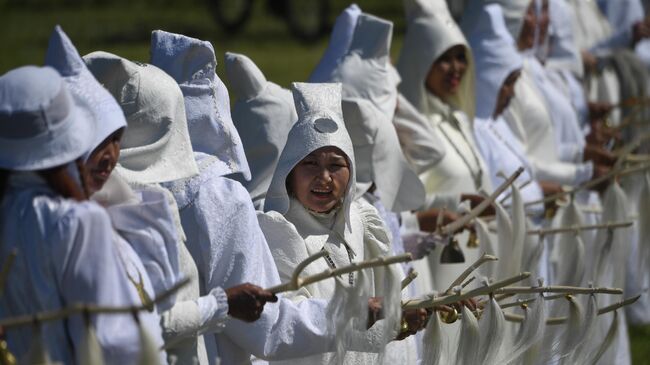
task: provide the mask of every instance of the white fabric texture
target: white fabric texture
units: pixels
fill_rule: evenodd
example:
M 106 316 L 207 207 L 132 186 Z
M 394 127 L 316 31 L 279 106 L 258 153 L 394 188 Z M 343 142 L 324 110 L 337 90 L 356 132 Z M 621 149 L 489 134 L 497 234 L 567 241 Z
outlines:
M 2 202 L 2 243 L 0 250 L 0 258 L 4 261 L 13 249 L 17 249 L 19 253 L 10 275 L 22 280 L 9 280 L 0 299 L 0 316 L 4 318 L 60 308 L 72 303 L 90 303 L 107 306 L 142 305 L 135 287 L 128 281 L 127 272 L 138 281 L 138 273 L 143 273 L 142 280 L 146 291 L 153 296 L 153 292 L 143 267 L 128 244 L 112 231 L 109 215 L 95 202 L 77 202 L 60 197 L 53 193 L 41 178 L 31 173 L 13 173 Z M 130 314 L 118 315 L 99 315 L 90 317 L 107 364 L 136 364 L 140 349 L 138 327 Z M 43 340 L 52 360 L 64 363 L 74 363 L 74 350 L 81 345 L 85 331 L 82 316 L 74 316 L 65 321 L 48 322 L 42 326 Z M 10 349 L 19 358 L 23 356 L 32 340 L 32 328 L 8 331 L 7 336 Z M 140 312 L 140 320 L 154 340 L 158 348 L 163 344 L 159 324 L 160 318 L 156 311 L 150 312 Z M 159 363 L 165 363 L 164 352 L 159 352 Z
M 247 56 L 228 52 L 225 57 L 226 74 L 237 98 L 233 106 L 232 115 L 233 121 L 241 137 L 251 173 L 251 181 L 240 181 L 250 193 L 256 208 L 260 208 L 266 195 L 281 152 L 284 147 L 290 129 L 297 119 L 296 113 L 291 92 L 267 80 L 257 66 Z
M 308 79 L 308 82 L 315 83 L 325 82 L 330 79 L 332 73 L 340 60 L 347 51 L 352 41 L 353 34 L 357 21 L 358 16 L 362 13 L 358 5 L 353 3 L 342 11 L 337 17 L 333 27 L 327 49 L 316 67 Z
M 578 116 L 569 99 L 565 98 L 557 88 L 549 77 L 548 72 L 539 62 L 536 57 L 527 57 L 527 62 L 525 63 L 526 71 L 530 71 L 532 79 L 543 97 L 555 132 L 556 145 L 558 146 L 558 156 L 561 161 L 570 162 L 582 162 L 583 151 L 586 144 L 585 137 L 582 132 Z
M 551 69 L 562 69 L 571 71 L 578 77 L 582 77 L 584 72 L 582 58 L 575 37 L 575 26 L 573 9 L 567 4 L 565 0 L 549 0 L 549 14 L 550 18 L 549 33 L 549 51 L 545 60 L 545 66 Z
M 425 1 L 421 0 L 404 0 L 407 22 L 407 30 L 397 65 L 397 68 L 402 79 L 399 90 L 421 113 L 427 114 L 428 97 L 430 93 L 427 89 L 424 82 L 435 60 L 452 47 L 458 45 L 465 46 L 468 66 L 456 96 L 449 103 L 466 114 L 472 120 L 475 113 L 474 84 L 474 63 L 471 50 L 466 40 L 458 26 L 453 19 L 444 0 Z
M 98 147 L 101 143 L 113 133 L 121 128 L 126 127 L 126 120 L 122 110 L 113 96 L 102 86 L 96 80 L 86 66 L 76 48 L 60 26 L 56 26 L 50 37 L 45 59 L 45 64 L 54 68 L 60 73 L 66 82 L 71 93 L 81 99 L 85 99 L 90 109 L 93 113 L 96 124 L 95 134 L 90 147 L 85 156 L 86 161 L 93 150 Z
M 474 122 L 474 133 L 476 141 L 485 162 L 486 162 L 493 186 L 498 186 L 503 182 L 503 178 L 498 175 L 499 171 L 508 176 L 514 173 L 517 168 L 521 167 L 525 168 L 524 172 L 517 178 L 516 185 L 520 186 L 528 181 L 532 181 L 520 190 L 524 201 L 536 201 L 544 197 L 540 186 L 535 179 L 533 166 L 529 162 L 521 145 L 512 134 L 503 118 L 499 117 L 497 120 L 476 118 Z M 543 213 L 543 205 L 538 205 L 533 207 L 528 211 L 539 214 Z M 512 198 L 508 198 L 505 202 L 506 204 Z
M 503 16 L 507 30 L 515 41 L 519 38 L 522 29 L 525 16 L 528 8 L 534 0 L 483 0 L 483 2 L 487 4 L 492 3 L 499 4 L 502 9 Z
M 328 82 L 342 82 L 342 94 L 344 98 L 362 98 L 368 100 L 386 116 L 391 120 L 394 114 L 397 100 L 397 85 L 399 81 L 399 77 L 390 63 L 390 47 L 392 39 L 393 29 L 392 22 L 364 13 L 358 17 L 352 40 L 347 53 L 340 61 Z
M 593 172 L 593 166 L 592 162 L 582 163 L 564 162 L 560 160 L 559 149 L 556 139 L 555 128 L 551 120 L 547 107 L 534 83 L 532 74 L 527 67 L 524 67 L 521 77 L 515 85 L 515 96 L 504 114 L 504 118 L 515 135 L 524 146 L 530 161 L 535 167 L 537 178 L 541 180 L 548 180 L 568 185 L 577 185 L 590 179 Z
M 144 184 L 175 180 L 197 174 L 197 168 L 192 158 L 192 148 L 188 133 L 187 121 L 181 92 L 177 83 L 160 69 L 152 65 L 138 64 L 112 54 L 100 51 L 84 56 L 84 60 L 96 79 L 106 87 L 119 103 L 127 119 L 127 129 L 122 139 L 120 159 L 116 169 L 128 181 Z
M 94 134 L 95 125 L 93 116 L 84 99 L 73 98 L 66 84 L 56 71 L 50 67 L 25 66 L 10 71 L 0 77 L 0 167 L 7 169 L 26 171 L 50 168 L 70 162 L 88 151 L 92 142 L 90 136 Z
M 240 137 L 233 123 L 230 112 L 230 103 L 228 91 L 216 72 L 217 61 L 213 47 L 211 43 L 182 35 L 157 30 L 152 32 L 151 47 L 151 64 L 159 67 L 173 77 L 179 85 L 184 97 L 188 128 L 193 151 L 217 156 L 224 165 L 223 175 L 234 175 L 245 180 L 250 180 L 250 171 L 246 157 Z
M 370 185 L 374 183 L 384 206 L 389 210 L 397 212 L 416 210 L 423 205 L 425 194 L 424 188 L 417 175 L 411 170 L 403 156 L 396 133 L 389 119 L 378 110 L 369 101 L 361 99 L 344 99 L 342 105 L 344 120 L 353 143 L 357 170 L 356 177 L 358 183 Z
M 397 106 L 393 120 L 393 124 L 397 133 L 400 144 L 404 155 L 414 172 L 419 174 L 433 167 L 444 158 L 446 151 L 438 131 L 429 123 L 426 117 L 422 114 L 399 92 L 397 100 Z
M 280 284 L 277 268 L 269 251 L 269 247 L 259 225 L 249 194 L 239 182 L 220 175 L 220 168 L 214 163 L 215 157 L 197 153 L 196 158 L 200 168 L 200 174 L 192 178 L 164 184 L 173 194 L 178 204 L 181 221 L 187 236 L 187 246 L 198 267 L 200 290 L 204 294 L 218 287 L 227 288 L 247 282 L 264 287 L 270 287 Z M 251 355 L 264 359 L 282 359 L 309 355 L 332 350 L 333 338 L 327 333 L 326 302 L 316 300 L 304 301 L 297 304 L 280 296 L 279 303 L 270 303 L 266 305 L 260 319 L 252 324 L 236 320 L 228 321 L 222 332 L 205 338 L 211 365 L 218 354 L 223 364 L 249 364 Z
M 523 67 L 523 59 L 515 47 L 514 40 L 507 34 L 503 19 L 501 8 L 495 5 L 491 5 L 467 9 L 461 25 L 467 37 L 475 56 L 477 70 L 475 95 L 476 99 L 476 116 L 484 120 L 493 117 L 497 102 L 497 97 L 502 86 L 509 75 Z

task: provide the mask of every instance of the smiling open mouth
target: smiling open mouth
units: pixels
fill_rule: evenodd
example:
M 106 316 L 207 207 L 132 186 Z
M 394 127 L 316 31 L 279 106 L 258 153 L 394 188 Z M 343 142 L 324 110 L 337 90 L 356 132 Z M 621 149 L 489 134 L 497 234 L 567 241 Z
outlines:
M 310 192 L 315 196 L 319 198 L 327 198 L 331 197 L 332 193 L 332 189 L 324 188 L 312 188 Z

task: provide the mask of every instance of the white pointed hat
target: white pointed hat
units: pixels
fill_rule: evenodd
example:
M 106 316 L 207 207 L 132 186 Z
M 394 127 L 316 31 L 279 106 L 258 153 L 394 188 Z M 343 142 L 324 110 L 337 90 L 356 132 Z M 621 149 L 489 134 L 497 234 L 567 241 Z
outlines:
M 397 65 L 402 81 L 398 90 L 421 112 L 425 112 L 429 92 L 425 85 L 425 81 L 434 62 L 445 52 L 454 46 L 461 45 L 465 47 L 468 66 L 457 93 L 449 102 L 467 114 L 471 121 L 474 115 L 474 84 L 475 70 L 472 52 L 462 32 L 452 17 L 445 0 L 404 0 L 405 11 L 407 15 L 407 30 Z
M 330 146 L 340 149 L 346 156 L 350 165 L 350 179 L 346 191 L 344 204 L 342 208 L 345 213 L 346 226 L 350 228 L 350 206 L 354 198 L 354 188 L 356 187 L 354 149 L 343 120 L 341 105 L 341 85 L 334 83 L 311 84 L 307 83 L 292 83 L 292 89 L 298 120 L 288 134 L 287 142 L 281 154 L 265 200 L 264 211 L 275 210 L 284 215 L 288 210 L 290 202 L 289 193 L 286 186 L 286 181 L 289 174 L 300 161 L 312 152 L 320 148 Z
M 95 127 L 93 116 L 85 102 L 72 97 L 66 84 L 57 71 L 49 67 L 24 66 L 10 71 L 0 77 L 0 168 L 19 171 L 31 171 L 45 169 L 66 164 L 80 157 L 90 149 Z
M 369 184 L 374 182 L 382 202 L 387 209 L 397 212 L 416 210 L 422 206 L 425 198 L 425 189 L 418 177 L 410 168 L 404 157 L 395 129 L 389 119 L 370 102 L 364 99 L 344 98 L 342 104 L 344 121 L 354 147 L 356 166 L 356 179 L 359 184 Z
M 195 176 L 198 172 L 189 136 L 184 104 L 183 95 L 177 83 L 163 71 L 152 65 L 133 62 L 109 53 L 100 51 L 84 56 L 84 61 L 97 80 L 107 88 L 119 103 L 127 119 L 127 128 L 121 142 L 121 153 L 117 169 L 128 182 L 145 184 L 171 181 Z
M 351 45 L 348 51 L 332 74 L 331 81 L 343 83 L 343 97 L 350 98 L 362 98 L 370 101 L 390 119 L 393 117 L 397 100 L 397 85 L 399 81 L 390 62 L 390 48 L 392 37 L 393 26 L 392 22 L 364 13 L 358 17 Z
M 224 164 L 223 175 L 241 176 L 243 180 L 250 180 L 250 171 L 241 140 L 232 120 L 230 110 L 230 100 L 227 89 L 215 72 L 217 64 L 214 49 L 211 43 L 182 35 L 158 30 L 152 32 L 151 47 L 151 63 L 159 67 L 173 77 L 180 86 L 184 96 L 187 121 L 193 148 L 196 152 L 200 152 L 215 156 Z
M 584 73 L 582 58 L 574 34 L 574 24 L 573 20 L 575 15 L 571 6 L 563 0 L 549 0 L 549 13 L 550 18 L 549 33 L 549 46 L 545 66 L 554 69 L 560 70 L 565 69 L 571 71 L 578 77 L 582 77 Z
M 476 116 L 485 120 L 493 116 L 495 109 L 499 92 L 504 82 L 512 72 L 522 68 L 523 60 L 516 48 L 515 42 L 506 28 L 501 8 L 498 4 L 491 4 L 472 8 L 465 13 L 462 24 L 474 52 L 475 61 L 478 69 L 476 87 Z
M 337 18 L 333 27 L 327 49 L 316 67 L 308 79 L 309 82 L 316 83 L 327 82 L 330 78 L 333 71 L 336 67 L 341 59 L 346 53 L 351 43 L 358 16 L 361 14 L 361 10 L 357 5 L 353 3 L 341 12 Z
M 519 37 L 528 7 L 536 0 L 480 0 L 484 5 L 491 4 L 497 4 L 501 6 L 506 27 L 513 39 L 516 41 Z M 475 6 L 471 2 L 468 8 Z
M 72 42 L 58 24 L 51 34 L 45 59 L 45 64 L 54 68 L 61 74 L 66 82 L 71 93 L 78 98 L 85 99 L 94 115 L 96 123 L 95 135 L 87 137 L 92 139 L 91 147 L 85 156 L 85 160 L 89 157 L 93 150 L 99 146 L 103 141 L 116 131 L 127 126 L 123 111 L 113 96 L 99 83 L 88 69 Z
M 254 202 L 264 199 L 274 173 L 281 152 L 285 145 L 289 131 L 298 118 L 295 109 L 292 92 L 266 80 L 260 69 L 256 66 L 252 60 L 244 55 L 226 52 L 225 61 L 226 74 L 237 98 L 233 106 L 232 113 L 233 121 L 240 135 L 251 171 L 251 180 L 247 182 L 242 182 L 249 192 Z

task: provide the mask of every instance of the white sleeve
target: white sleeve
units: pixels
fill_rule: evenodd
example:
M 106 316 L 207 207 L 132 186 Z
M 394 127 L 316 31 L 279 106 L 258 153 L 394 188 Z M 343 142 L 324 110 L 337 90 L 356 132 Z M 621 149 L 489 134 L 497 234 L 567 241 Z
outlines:
M 228 307 L 227 296 L 222 288 L 216 287 L 210 293 L 195 300 L 190 300 L 178 302 L 169 310 L 162 314 L 162 324 L 164 339 L 168 342 L 183 338 L 195 337 L 210 332 L 218 332 L 222 331 L 228 318 Z

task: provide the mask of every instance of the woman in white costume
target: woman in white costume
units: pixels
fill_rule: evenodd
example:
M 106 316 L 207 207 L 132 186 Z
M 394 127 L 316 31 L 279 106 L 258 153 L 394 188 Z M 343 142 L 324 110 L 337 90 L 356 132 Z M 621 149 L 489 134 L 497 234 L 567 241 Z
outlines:
M 489 173 L 474 140 L 472 129 L 472 120 L 474 116 L 474 66 L 470 49 L 462 33 L 452 18 L 444 1 L 405 1 L 408 24 L 407 31 L 397 67 L 402 78 L 399 89 L 410 102 L 425 116 L 435 132 L 444 143 L 445 156 L 429 169 L 420 173 L 420 179 L 424 183 L 427 196 L 426 207 L 446 208 L 456 212 L 462 198 L 482 190 L 489 192 L 493 189 Z M 433 287 L 426 290 L 445 290 L 458 275 L 481 254 L 479 249 L 465 249 L 465 263 L 440 263 L 442 248 L 438 247 L 428 257 Z M 464 68 L 449 78 L 436 82 L 432 79 L 441 75 L 440 69 L 444 64 L 460 61 Z M 431 88 L 442 84 L 448 86 L 449 91 Z M 461 235 L 459 241 L 465 243 L 467 235 Z
M 109 215 L 96 203 L 87 201 L 87 194 L 84 188 L 87 175 L 80 169 L 82 156 L 90 150 L 95 126 L 95 116 L 86 103 L 104 99 L 91 87 L 77 85 L 76 90 L 84 93 L 71 95 L 64 81 L 54 69 L 28 66 L 8 72 L 0 78 L 0 118 L 2 126 L 0 133 L 0 166 L 3 170 L 2 182 L 2 243 L 0 253 L 3 262 L 14 249 L 18 254 L 0 300 L 0 317 L 4 318 L 60 308 L 77 302 L 108 306 L 142 305 L 136 289 L 128 279 L 122 254 L 115 243 L 116 236 L 112 229 Z M 6 334 L 10 350 L 22 361 L 33 361 L 25 357 L 31 342 L 42 343 L 51 360 L 67 364 L 77 362 L 75 355 L 84 339 L 85 326 L 81 316 L 73 316 L 64 320 L 39 324 L 40 331 L 34 333 L 32 328 L 10 330 Z M 141 348 L 137 325 L 131 315 L 99 315 L 89 316 L 107 364 L 136 364 Z M 141 313 L 142 322 L 156 346 L 162 345 L 158 313 Z M 165 363 L 165 352 L 160 352 L 159 363 Z
M 129 129 L 122 140 L 120 161 L 115 171 L 132 186 L 154 189 L 166 194 L 172 213 L 177 213 L 176 203 L 170 194 L 155 183 L 194 175 L 196 170 L 188 134 L 182 93 L 175 81 L 154 65 L 136 64 L 108 53 L 96 52 L 85 57 L 85 61 L 96 76 L 122 103 L 122 109 L 125 113 Z M 228 315 L 247 321 L 257 320 L 266 300 L 274 300 L 272 295 L 255 286 L 244 284 L 238 286 L 214 287 L 202 295 L 196 264 L 184 244 L 179 241 L 178 246 L 181 273 L 185 276 L 193 279 L 187 289 L 181 290 L 173 307 L 163 314 L 162 324 L 171 355 L 181 362 L 197 361 L 203 365 L 209 362 L 203 334 L 222 330 Z M 183 232 L 179 221 L 177 229 Z M 161 133 L 154 133 L 162 127 Z M 168 163 L 177 164 L 171 167 Z
M 342 120 L 340 84 L 315 84 L 293 83 L 293 92 L 299 119 L 289 133 L 287 143 L 282 153 L 265 202 L 266 213 L 260 219 L 282 278 L 287 281 L 291 276 L 294 267 L 309 256 L 323 250 L 329 252 L 326 257 L 318 260 L 308 266 L 305 273 L 315 273 L 327 269 L 390 254 L 390 241 L 382 221 L 373 207 L 362 200 L 355 200 L 355 169 L 353 147 Z M 295 301 L 303 301 L 309 298 L 335 299 L 337 285 L 354 288 L 353 296 L 360 298 L 360 304 L 365 306 L 363 298 L 382 296 L 387 319 L 384 324 L 390 323 L 402 311 L 394 305 L 400 300 L 399 291 L 390 285 L 400 278 L 394 268 L 389 267 L 359 272 L 306 286 L 292 295 Z M 369 352 L 347 352 L 343 363 L 350 364 L 376 363 L 379 355 Z M 368 351 L 382 351 L 382 334 L 369 334 L 367 339 L 362 334 L 361 348 L 368 347 Z M 411 333 L 422 325 L 423 313 L 417 311 L 406 317 L 408 326 L 405 332 Z M 328 363 L 333 355 L 325 354 L 300 359 L 300 363 Z M 384 340 L 392 340 L 397 334 L 397 330 L 389 326 Z M 376 324 L 368 332 L 378 328 Z M 380 336 L 371 341 L 372 336 Z
M 529 65 L 537 60 L 532 57 L 524 57 L 524 65 L 521 76 L 515 85 L 515 95 L 504 115 L 513 133 L 524 147 L 529 160 L 533 166 L 538 180 L 552 181 L 558 184 L 576 185 L 590 179 L 596 170 L 599 174 L 605 173 L 604 169 L 595 168 L 591 162 L 583 163 L 563 162 L 558 152 L 559 148 L 556 139 L 555 129 L 546 104 L 537 87 L 534 79 L 535 74 Z M 504 2 L 508 7 L 504 15 L 505 26 L 501 26 L 501 37 L 514 39 L 506 42 L 520 51 L 534 46 L 535 22 L 534 3 L 527 0 L 522 1 Z M 463 28 L 470 33 L 478 13 L 477 7 L 469 7 L 463 18 Z M 525 21 L 521 18 L 526 14 Z M 515 39 L 511 34 L 517 35 Z
M 247 56 L 228 52 L 225 56 L 226 75 L 237 98 L 233 106 L 232 114 L 233 122 L 242 140 L 244 149 L 251 171 L 251 181 L 241 181 L 250 194 L 256 209 L 261 210 L 269 186 L 282 149 L 286 142 L 288 132 L 297 119 L 291 92 L 266 79 L 261 70 Z
M 228 91 L 215 73 L 216 61 L 213 47 L 209 42 L 156 30 L 152 35 L 152 62 L 159 65 L 178 82 L 184 94 L 189 128 L 194 130 L 193 135 L 201 134 L 204 139 L 221 142 L 210 145 L 196 145 L 194 156 L 200 167 L 200 174 L 194 177 L 164 184 L 174 195 L 179 205 L 182 225 L 188 237 L 187 245 L 198 266 L 202 292 L 208 292 L 217 286 L 228 287 L 248 281 L 267 288 L 281 283 L 267 242 L 260 228 L 251 197 L 241 183 L 225 176 L 251 175 L 243 164 L 235 165 L 229 162 L 246 158 L 230 115 Z M 220 333 L 215 334 L 214 340 L 208 342 L 209 351 L 218 353 L 223 363 L 244 364 L 249 363 L 252 355 L 258 358 L 257 363 L 267 360 L 283 360 L 331 351 L 335 344 L 335 336 L 327 327 L 327 301 L 320 299 L 307 300 L 298 304 L 280 296 L 278 304 L 265 307 L 256 323 L 244 323 L 240 321 L 228 321 Z M 249 64 L 241 70 L 252 70 Z M 247 78 L 241 79 L 260 80 L 254 77 Z
M 514 86 L 520 74 L 523 63 L 521 56 L 500 37 L 496 33 L 489 16 L 481 16 L 468 35 L 468 40 L 473 50 L 478 72 L 476 76 L 476 117 L 474 121 L 474 131 L 477 144 L 488 166 L 493 183 L 497 184 L 504 179 L 496 175 L 500 171 L 509 176 L 519 167 L 525 168 L 517 184 L 530 181 L 526 186 L 521 189 L 521 194 L 524 201 L 534 201 L 543 198 L 543 192 L 539 184 L 535 179 L 534 170 L 525 154 L 523 147 L 514 136 L 501 115 L 514 95 Z M 520 268 L 523 270 L 536 272 L 536 277 L 541 276 L 548 280 L 545 259 L 536 266 Z M 531 218 L 538 223 L 544 210 L 543 204 L 528 208 L 528 212 L 536 215 Z M 484 11 L 501 18 L 500 8 Z M 521 261 L 526 263 L 526 256 Z

